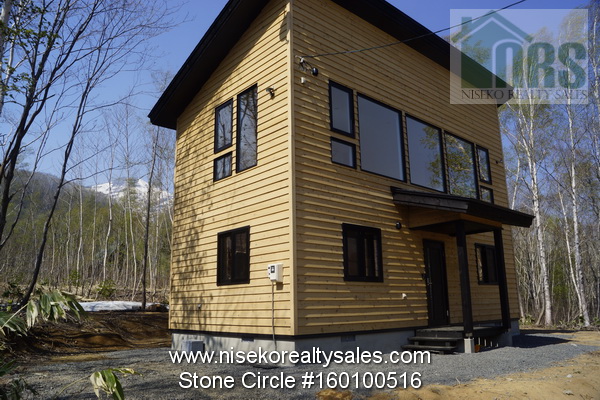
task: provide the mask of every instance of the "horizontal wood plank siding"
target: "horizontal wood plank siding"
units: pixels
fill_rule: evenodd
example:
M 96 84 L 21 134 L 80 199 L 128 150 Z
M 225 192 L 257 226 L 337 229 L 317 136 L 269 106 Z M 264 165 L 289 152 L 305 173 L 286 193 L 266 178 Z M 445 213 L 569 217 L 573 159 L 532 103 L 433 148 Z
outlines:
M 461 322 L 462 316 L 455 239 L 451 237 L 408 230 L 409 209 L 393 205 L 390 186 L 420 189 L 396 180 L 361 171 L 359 132 L 354 139 L 330 131 L 328 81 L 332 80 L 354 90 L 354 99 L 360 93 L 488 149 L 490 156 L 495 203 L 507 207 L 507 193 L 502 158 L 502 148 L 495 105 L 450 105 L 450 77 L 448 71 L 406 45 L 400 44 L 376 50 L 307 59 L 313 66 L 319 69 L 319 76 L 313 76 L 297 66 L 294 70 L 295 103 L 294 108 L 295 135 L 297 276 L 298 334 L 313 334 L 410 327 L 427 325 L 427 299 L 425 285 L 421 275 L 424 271 L 422 244 L 424 238 L 444 241 L 446 250 L 451 322 Z M 294 1 L 294 48 L 297 56 L 319 54 L 372 47 L 398 41 L 334 3 L 320 0 Z M 344 282 L 343 274 L 342 222 L 381 228 L 384 266 L 384 282 Z M 474 318 L 481 321 L 500 318 L 498 286 L 477 284 L 474 243 L 494 243 L 491 234 L 469 236 L 468 243 Z M 331 163 L 330 137 L 355 143 L 358 168 L 354 169 Z M 504 236 L 510 301 L 513 317 L 518 315 L 512 245 L 508 228 Z M 403 229 L 395 229 L 396 222 L 402 223 Z
M 170 329 L 252 334 L 272 334 L 272 285 L 265 273 L 268 263 L 279 262 L 284 264 L 284 283 L 276 286 L 274 320 L 276 334 L 289 335 L 293 332 L 290 310 L 291 306 L 291 222 L 289 179 L 290 160 L 289 155 L 289 43 L 287 39 L 286 0 L 270 1 L 178 119 L 177 160 L 175 183 L 175 207 L 173 237 L 170 314 Z M 250 284 L 217 286 L 217 233 L 250 225 Z M 258 161 L 255 167 L 236 174 L 236 129 L 237 95 L 254 85 L 258 85 Z M 214 153 L 214 111 L 216 107 L 233 98 L 233 146 L 218 153 Z M 213 162 L 216 157 L 232 151 L 232 176 L 213 183 Z M 275 88 L 275 97 L 271 97 L 265 90 L 269 87 Z

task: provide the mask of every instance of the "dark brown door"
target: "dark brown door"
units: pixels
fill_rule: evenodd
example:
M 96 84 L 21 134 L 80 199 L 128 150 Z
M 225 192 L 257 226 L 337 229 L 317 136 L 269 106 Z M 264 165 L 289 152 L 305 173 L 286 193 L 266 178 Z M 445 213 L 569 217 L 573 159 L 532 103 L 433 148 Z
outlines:
M 430 327 L 445 325 L 449 324 L 449 314 L 447 288 L 446 270 L 444 246 L 444 242 L 424 240 L 423 244 L 424 250 L 424 259 L 426 272 L 424 276 L 426 281 L 428 300 L 429 324 Z

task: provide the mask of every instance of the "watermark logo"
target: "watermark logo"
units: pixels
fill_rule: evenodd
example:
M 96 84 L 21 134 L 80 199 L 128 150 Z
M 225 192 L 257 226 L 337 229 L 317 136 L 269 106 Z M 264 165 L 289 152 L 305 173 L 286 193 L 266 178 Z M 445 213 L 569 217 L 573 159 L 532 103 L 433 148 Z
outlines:
M 467 104 L 496 102 L 500 104 L 506 102 L 549 104 L 588 104 L 588 11 L 584 9 L 568 10 L 506 10 L 498 11 L 453 9 L 451 13 L 451 25 L 455 26 L 450 36 L 451 43 L 459 50 L 451 53 L 451 82 L 450 101 L 454 104 Z

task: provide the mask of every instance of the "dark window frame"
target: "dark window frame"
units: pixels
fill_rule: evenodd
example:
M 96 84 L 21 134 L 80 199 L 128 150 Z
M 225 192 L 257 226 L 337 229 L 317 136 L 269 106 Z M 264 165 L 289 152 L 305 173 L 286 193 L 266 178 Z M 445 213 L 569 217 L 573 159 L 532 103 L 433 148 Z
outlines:
M 480 190 L 480 200 L 487 202 L 489 202 L 488 201 L 484 199 L 482 194 L 484 190 L 487 190 L 490 194 L 490 199 L 489 203 L 494 204 L 494 193 L 493 189 L 486 186 L 481 186 L 481 185 L 479 186 Z
M 219 286 L 243 284 L 248 284 L 250 281 L 250 226 L 247 226 L 219 233 L 217 236 L 217 285 Z M 235 248 L 236 244 L 236 235 L 243 233 L 246 234 L 246 239 L 245 243 L 247 256 L 244 265 L 238 266 L 237 264 L 238 260 L 234 255 L 232 258 L 232 275 L 236 275 L 237 269 L 242 268 L 245 270 L 241 272 L 242 277 L 237 279 L 233 278 L 227 279 L 223 278 L 224 272 L 223 257 L 227 255 L 221 254 L 224 250 L 222 247 L 222 240 L 231 236 L 232 252 L 236 254 Z
M 330 80 L 329 83 L 329 106 L 330 126 L 330 130 L 334 132 L 339 133 L 352 138 L 355 138 L 355 132 L 354 97 L 354 90 L 338 83 Z M 334 127 L 333 109 L 332 92 L 332 87 L 347 93 L 349 96 L 349 104 L 350 132 L 347 132 L 341 129 Z
M 215 120 L 214 137 L 214 153 L 220 152 L 232 146 L 233 144 L 233 120 L 234 116 L 233 111 L 234 113 L 233 106 L 233 99 L 229 99 L 229 100 L 219 106 L 215 108 L 215 117 L 214 122 Z M 218 142 L 219 120 L 220 122 L 219 114 L 221 110 L 228 107 L 231 107 L 231 123 L 229 127 L 230 133 L 229 143 L 226 143 L 222 146 L 218 146 Z
M 471 147 L 472 169 L 473 169 L 474 197 L 466 197 L 469 198 L 480 199 L 479 182 L 479 176 L 478 165 L 476 150 L 476 145 L 472 142 L 459 136 L 447 131 L 443 131 L 444 141 L 444 158 L 445 162 L 446 174 L 446 187 L 447 193 L 456 195 L 451 191 L 450 172 L 450 166 L 448 160 L 448 147 L 447 136 L 450 136 L 461 141 L 468 143 Z
M 445 164 L 446 166 L 444 145 L 443 138 L 443 130 L 440 128 L 419 118 L 409 114 L 404 114 L 406 127 L 407 155 L 407 161 L 409 168 L 409 176 L 407 181 L 412 185 L 436 191 L 442 193 L 448 193 L 448 187 Z M 408 124 L 408 118 L 412 119 L 426 125 L 430 126 L 438 131 L 439 146 L 441 159 L 440 162 L 440 167 L 442 175 L 442 190 L 437 189 L 415 183 L 412 180 L 412 169 L 410 163 L 411 156 L 410 151 L 409 133 Z
M 236 173 L 238 173 L 252 168 L 258 165 L 258 85 L 256 84 L 236 95 L 237 97 L 237 106 L 236 119 L 237 123 L 236 136 Z M 256 98 L 254 98 L 256 109 L 255 133 L 254 131 L 256 142 L 255 158 L 252 165 L 248 165 L 243 168 L 240 167 L 240 162 L 243 160 L 241 148 L 241 138 L 243 125 L 241 120 L 242 118 L 241 112 L 242 108 L 240 99 L 247 94 L 252 92 Z
M 498 285 L 498 278 L 496 249 L 495 246 L 486 244 L 476 243 L 475 246 L 475 253 L 478 283 L 481 285 Z M 489 261 L 490 255 L 493 260 L 493 272 L 496 276 L 490 276 L 491 273 Z M 485 259 L 481 260 L 480 258 L 480 254 L 485 254 Z M 481 268 L 479 267 L 481 262 Z
M 331 157 L 332 163 L 339 165 L 341 165 L 355 169 L 357 168 L 356 153 L 356 146 L 354 143 L 338 139 L 334 137 L 331 137 Z M 334 161 L 333 154 L 333 142 L 334 142 L 352 147 L 352 165 L 348 165 L 341 162 Z
M 342 223 L 343 252 L 344 276 L 344 281 L 369 282 L 384 282 L 383 271 L 382 242 L 381 229 L 352 224 Z M 371 268 L 365 262 L 364 246 L 359 246 L 356 250 L 359 273 L 358 275 L 351 275 L 349 269 L 350 254 L 348 241 L 350 234 L 354 234 L 358 240 L 362 243 L 370 237 L 376 241 L 376 250 L 377 254 L 373 254 L 374 258 L 373 262 L 375 263 L 372 267 L 372 276 L 367 276 L 367 268 Z
M 232 159 L 233 155 L 232 151 L 222 155 L 214 159 L 213 170 L 213 181 L 216 182 L 231 176 L 233 171 L 232 164 Z M 229 170 L 229 174 L 219 177 L 217 175 L 218 168 L 217 167 L 218 162 L 226 158 L 230 158 L 229 164 L 230 166 Z
M 395 108 L 361 93 L 357 93 L 357 104 L 361 97 L 366 100 L 388 109 L 398 114 L 400 133 L 399 131 L 400 139 L 400 146 L 401 166 L 403 179 L 400 179 L 376 172 L 371 171 L 362 167 L 362 151 L 361 154 L 361 170 L 369 173 L 407 183 L 407 170 L 406 166 L 407 158 L 406 154 L 407 152 L 405 144 L 406 137 L 404 123 L 404 114 L 402 111 Z M 360 124 L 360 106 L 358 109 L 359 126 Z M 358 137 L 359 135 L 359 145 L 361 138 L 361 133 L 359 128 Z
M 477 145 L 476 148 L 477 170 L 477 174 L 481 182 L 492 185 L 491 167 L 489 150 L 487 148 Z M 489 177 L 483 177 L 481 166 L 482 166 L 482 161 L 480 157 L 480 150 L 485 152 L 487 156 L 486 165 Z

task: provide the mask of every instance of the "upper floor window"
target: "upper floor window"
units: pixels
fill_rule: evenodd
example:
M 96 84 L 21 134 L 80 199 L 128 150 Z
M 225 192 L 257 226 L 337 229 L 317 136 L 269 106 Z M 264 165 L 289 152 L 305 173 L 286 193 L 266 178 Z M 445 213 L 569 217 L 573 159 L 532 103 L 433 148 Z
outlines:
M 214 178 L 213 176 L 214 182 L 225 178 L 231 176 L 232 170 L 232 153 L 231 152 L 219 157 L 214 160 Z
M 250 227 L 241 228 L 229 231 L 218 234 L 217 253 L 217 285 L 223 285 L 249 283 L 249 267 L 250 263 L 249 254 L 249 245 Z
M 493 194 L 493 190 L 489 188 L 481 186 L 480 187 L 480 199 L 487 202 L 493 203 L 494 201 Z
M 407 116 L 406 118 L 408 142 L 408 147 L 410 171 L 410 181 L 411 183 L 443 192 L 445 191 L 445 183 L 444 168 L 441 138 L 441 130 L 411 117 Z
M 257 116 L 258 112 L 257 105 L 257 87 L 256 85 L 238 95 L 237 100 L 237 140 L 236 171 L 239 172 L 257 165 Z
M 215 153 L 220 151 L 232 145 L 233 115 L 233 101 L 230 100 L 215 109 Z
M 330 126 L 331 130 L 353 137 L 354 137 L 354 123 L 353 100 L 353 92 L 352 90 L 334 82 L 330 82 L 329 88 L 330 102 Z
M 355 144 L 347 142 L 331 137 L 331 154 L 332 162 L 354 168 L 356 167 L 356 155 Z
M 393 109 L 359 94 L 358 99 L 358 114 L 360 143 L 361 165 L 362 170 L 368 171 L 400 180 L 405 180 L 401 122 L 401 114 Z
M 479 171 L 479 179 L 483 182 L 491 184 L 491 178 L 490 163 L 489 154 L 488 150 L 482 147 L 477 146 L 477 152 Z
M 445 134 L 446 146 L 446 160 L 448 168 L 448 188 L 450 193 L 459 196 L 471 198 L 477 198 L 477 181 L 474 154 L 474 145 L 465 140 L 447 133 Z
M 344 274 L 344 279 L 348 281 L 366 281 L 383 282 L 383 271 L 381 241 L 381 230 L 379 229 L 349 224 L 342 224 L 343 236 Z

